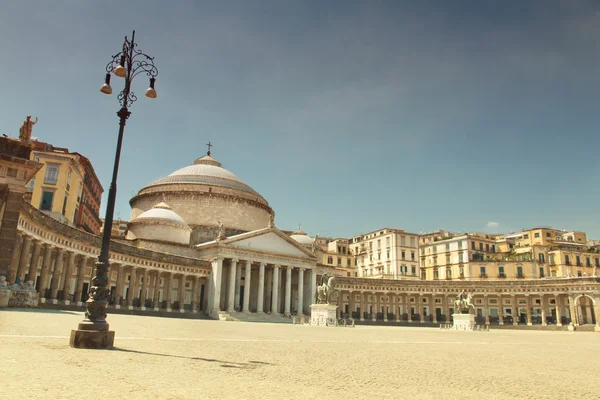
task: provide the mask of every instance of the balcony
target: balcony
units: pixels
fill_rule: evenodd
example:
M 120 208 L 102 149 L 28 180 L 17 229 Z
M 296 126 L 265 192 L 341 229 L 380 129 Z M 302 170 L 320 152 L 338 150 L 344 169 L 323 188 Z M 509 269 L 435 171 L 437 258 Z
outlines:
M 517 274 L 517 275 L 516 277 L 520 279 L 521 279 L 525 278 L 525 275 L 523 274 Z
M 481 273 L 483 274 L 480 274 L 480 278 L 486 278 L 489 276 L 485 273 Z
M 506 278 L 506 274 L 504 273 L 499 273 L 498 276 L 498 278 Z

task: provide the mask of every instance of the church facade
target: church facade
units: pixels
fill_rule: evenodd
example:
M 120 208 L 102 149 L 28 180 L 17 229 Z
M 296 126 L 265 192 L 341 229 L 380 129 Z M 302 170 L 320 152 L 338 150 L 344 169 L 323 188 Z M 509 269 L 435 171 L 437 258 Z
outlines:
M 481 323 L 498 324 L 597 324 L 600 319 L 600 279 L 588 276 L 545 279 L 530 279 L 491 281 L 436 281 L 413 279 L 386 279 L 347 276 L 347 270 L 323 263 L 323 251 L 316 241 L 300 231 L 290 235 L 277 228 L 273 211 L 266 199 L 209 154 L 141 189 L 130 201 L 132 211 L 126 238 L 113 238 L 110 250 L 110 272 L 111 304 L 108 310 L 125 308 L 142 312 L 170 312 L 200 314 L 223 320 L 278 320 L 294 315 L 309 314 L 317 284 L 323 274 L 337 275 L 338 293 L 335 298 L 339 314 L 361 321 L 380 321 L 388 323 L 441 323 L 449 320 L 454 310 L 453 299 L 462 289 L 475 293 L 476 310 Z M 33 281 L 43 303 L 83 306 L 92 277 L 94 263 L 100 252 L 101 238 L 57 221 L 22 201 L 18 208 L 18 220 L 13 227 L 4 218 L 0 229 L 15 230 L 10 255 L 0 267 L 12 282 L 18 276 Z M 7 187 L 7 167 L 0 170 L 0 192 L 13 193 L 14 183 Z M 36 167 L 18 160 L 18 155 L 5 155 L 3 163 Z M 22 186 L 26 184 L 27 173 L 23 172 Z

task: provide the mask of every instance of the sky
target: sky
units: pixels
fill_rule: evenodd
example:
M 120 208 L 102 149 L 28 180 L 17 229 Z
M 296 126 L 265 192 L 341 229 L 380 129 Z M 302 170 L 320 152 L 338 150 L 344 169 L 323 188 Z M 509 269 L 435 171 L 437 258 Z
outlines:
M 214 157 L 269 201 L 280 229 L 295 229 L 299 224 L 311 235 L 349 237 L 388 226 L 418 233 L 442 229 L 458 232 L 508 232 L 540 226 L 586 231 L 590 238 L 600 239 L 600 110 L 600 2 L 591 0 L 503 1 L 296 1 L 286 0 L 244 1 L 35 1 L 3 1 L 0 16 L 0 132 L 15 137 L 26 115 L 40 118 L 32 133 L 40 140 L 84 154 L 90 159 L 105 189 L 102 216 L 109 187 L 118 130 L 118 94 L 124 82 L 112 77 L 113 97 L 100 94 L 107 63 L 120 51 L 124 37 L 135 29 L 139 49 L 154 57 L 159 71 L 156 84 L 157 100 L 142 97 L 149 83 L 142 74 L 133 81 L 133 91 L 139 95 L 126 126 L 119 175 L 115 217 L 130 218 L 129 199 L 143 187 L 204 155 L 210 140 Z

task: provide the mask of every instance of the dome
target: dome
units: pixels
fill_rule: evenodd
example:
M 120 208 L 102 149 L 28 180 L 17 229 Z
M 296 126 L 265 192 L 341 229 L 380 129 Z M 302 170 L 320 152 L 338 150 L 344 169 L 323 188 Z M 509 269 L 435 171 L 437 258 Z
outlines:
M 130 201 L 132 209 L 130 219 L 132 223 L 140 220 L 167 221 L 172 226 L 178 225 L 192 229 L 190 243 L 197 244 L 213 240 L 218 233 L 220 224 L 224 226 L 226 237 L 260 229 L 268 225 L 273 211 L 265 199 L 233 173 L 224 168 L 220 162 L 207 153 L 189 165 L 179 169 L 141 189 Z M 156 205 L 163 202 L 168 204 L 167 208 Z
M 221 163 L 208 155 L 195 160 L 193 165 L 187 166 L 176 171 L 163 178 L 156 180 L 149 187 L 160 185 L 171 184 L 199 184 L 215 186 L 240 190 L 254 195 L 261 196 L 257 192 L 245 183 L 233 173 L 223 168 Z
M 161 202 L 132 220 L 128 225 L 129 232 L 136 238 L 152 241 L 168 242 L 186 245 L 189 244 L 191 229 L 180 216 L 176 213 L 165 203 Z
M 298 229 L 291 234 L 290 237 L 298 242 L 304 246 L 312 246 L 313 243 L 315 239 L 309 236 L 302 230 L 300 226 L 299 225 Z
M 153 207 L 153 208 L 141 214 L 136 218 L 131 221 L 131 223 L 138 222 L 144 222 L 141 220 L 152 220 L 164 222 L 179 226 L 188 227 L 184 220 L 167 205 L 163 202 L 161 202 Z

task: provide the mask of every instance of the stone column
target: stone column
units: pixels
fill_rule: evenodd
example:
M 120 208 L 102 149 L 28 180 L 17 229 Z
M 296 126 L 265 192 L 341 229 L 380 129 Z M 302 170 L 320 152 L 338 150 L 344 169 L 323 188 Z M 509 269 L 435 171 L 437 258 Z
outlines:
M 576 326 L 580 325 L 579 324 L 578 321 L 578 317 L 575 308 L 575 304 L 574 299 L 572 295 L 569 295 L 568 298 L 570 315 L 571 323 Z
M 8 270 L 8 280 L 11 284 L 14 283 L 17 275 L 17 271 L 19 266 L 21 253 L 21 249 L 23 244 L 23 234 L 17 231 L 13 251 L 10 260 L 10 264 Z M 1 248 L 0 251 L 4 251 Z
M 129 310 L 133 310 L 133 301 L 135 297 L 135 294 L 137 283 L 136 269 L 132 265 L 131 270 L 129 284 L 129 289 L 127 292 L 126 300 L 126 304 Z
M 527 325 L 530 326 L 532 325 L 532 304 L 531 297 L 528 293 L 526 296 L 527 304 Z
M 39 263 L 39 257 L 42 244 L 40 240 L 34 239 L 33 242 L 33 246 L 32 255 L 26 279 L 26 281 L 32 281 L 34 286 L 35 286 L 37 274 L 37 271 Z
M 272 307 L 271 309 L 272 302 L 273 280 L 273 269 L 269 269 L 265 270 L 265 303 L 265 312 L 272 312 Z
M 234 305 L 235 299 L 236 279 L 237 265 L 239 261 L 238 259 L 232 259 L 230 265 L 229 269 L 228 290 L 228 295 L 227 312 L 234 312 L 235 310 Z
M 250 312 L 250 303 L 251 281 L 251 269 L 252 265 L 251 261 L 247 260 L 245 266 L 245 273 L 244 288 L 243 305 L 242 312 Z
M 422 299 L 422 295 L 418 294 L 414 297 L 416 297 L 416 305 L 415 309 L 418 314 L 419 314 L 420 318 L 420 323 L 424 323 L 425 321 L 424 311 L 424 307 Z
M 31 236 L 24 235 L 21 250 L 20 260 L 18 266 L 16 277 L 20 277 L 23 282 L 25 273 L 28 269 L 31 258 L 30 257 L 30 252 L 32 240 Z
M 0 276 L 7 275 L 6 267 L 8 267 L 11 257 L 15 252 L 19 254 L 16 243 L 16 237 L 18 234 L 18 223 L 23 202 L 24 185 L 18 188 L 13 188 L 7 187 L 7 193 L 5 199 L 4 211 L 2 217 L 2 223 L 0 226 Z M 11 282 L 14 282 L 14 278 L 11 273 L 7 273 Z M 10 270 L 15 272 L 17 264 L 15 263 L 15 268 Z
M 311 304 L 316 302 L 315 297 L 316 299 L 316 282 L 317 274 L 315 270 L 311 270 L 311 278 L 310 289 L 311 295 L 310 293 L 311 299 Z
M 381 302 L 380 306 L 382 313 L 383 320 L 384 322 L 388 322 L 388 312 L 387 308 L 388 308 L 389 301 L 384 300 L 384 295 L 386 299 L 389 295 L 390 294 L 384 293 L 382 293 L 380 297 Z
M 182 273 L 179 278 L 179 292 L 178 290 L 179 298 L 179 309 L 181 313 L 185 312 L 185 292 L 186 276 Z
M 304 314 L 304 268 L 299 268 L 298 271 L 298 284 L 297 315 L 299 316 L 303 316 Z
M 76 253 L 72 251 L 67 251 L 68 257 L 67 266 L 63 278 L 61 285 L 60 285 L 62 293 L 62 299 L 66 305 L 70 304 L 69 296 L 71 291 L 71 283 L 74 267 L 75 269 L 75 259 Z
M 349 313 L 348 318 L 354 318 L 353 314 L 355 311 L 356 306 L 355 303 L 355 293 L 351 290 L 349 290 Z
M 394 294 L 395 310 L 395 320 L 396 322 L 400 322 L 400 306 L 399 301 L 400 299 L 398 295 L 396 294 Z
M 285 293 L 284 314 L 286 316 L 291 314 L 291 285 L 292 267 L 290 266 L 286 266 L 286 280 Z
M 209 316 L 218 317 L 218 313 L 221 311 L 220 304 L 221 295 L 222 279 L 223 261 L 223 257 L 216 257 L 212 259 L 211 267 L 212 266 L 210 285 L 209 291 L 210 294 L 209 299 L 211 300 L 207 311 Z
M 140 297 L 139 302 L 140 300 L 140 307 L 141 311 L 146 309 L 145 302 L 146 304 L 147 294 L 147 289 L 149 277 L 149 270 L 144 268 L 141 270 L 143 271 L 142 286 Z
M 119 309 L 121 306 L 121 301 L 123 296 L 124 280 L 125 271 L 123 266 L 119 264 L 112 264 L 112 267 L 118 269 L 118 272 L 116 284 L 114 300 L 115 304 L 115 308 Z
M 163 294 L 163 297 L 166 303 L 166 307 L 165 307 L 167 312 L 171 312 L 172 310 L 171 306 L 172 298 L 171 300 L 172 294 L 172 279 L 173 277 L 171 272 L 167 272 L 166 274 L 165 272 L 165 282 Z
M 406 294 L 405 296 L 406 300 L 405 303 L 407 306 L 407 314 L 408 322 L 411 323 L 412 323 L 412 311 L 411 294 Z M 415 312 L 417 312 L 416 305 L 415 307 Z
M 76 283 L 75 292 L 73 298 L 73 302 L 78 305 L 82 305 L 82 293 L 84 281 L 85 270 L 88 258 L 86 255 L 82 255 L 79 261 Z
M 258 294 L 257 305 L 257 312 L 259 313 L 263 313 L 264 301 L 264 295 L 265 267 L 265 263 L 260 263 L 259 268 Z
M 489 326 L 490 324 L 489 314 L 488 299 L 487 295 L 484 295 L 483 303 L 483 309 L 485 320 L 485 324 Z
M 560 295 L 555 295 L 555 305 L 556 321 L 557 319 L 556 325 L 558 326 L 562 326 L 561 315 Z
M 200 286 L 199 281 L 200 278 L 197 276 L 192 276 L 192 292 L 191 303 L 192 313 L 196 313 L 198 308 L 198 304 L 200 289 L 199 291 Z
M 154 288 L 152 304 L 154 311 L 159 311 L 160 309 L 160 272 L 156 271 L 155 275 Z
M 361 291 L 360 302 L 361 302 L 360 309 L 360 321 L 364 321 L 364 314 L 366 310 L 366 298 L 367 294 L 363 291 Z
M 278 305 L 279 303 L 279 270 L 280 266 L 278 265 L 274 265 L 273 274 L 273 289 L 272 298 L 271 313 L 275 315 L 278 315 L 280 310 Z
M 502 303 L 502 294 L 498 295 L 498 305 L 499 325 L 504 325 L 503 319 L 504 313 L 504 307 Z
M 50 290 L 50 298 L 52 299 L 52 303 L 55 304 L 57 303 L 57 298 L 59 287 L 60 279 L 60 275 L 62 268 L 64 260 L 63 261 L 64 255 L 64 251 L 62 248 L 58 248 L 57 251 L 55 264 L 54 268 Z
M 543 326 L 547 326 L 546 315 L 546 299 L 544 295 L 540 295 L 541 302 L 540 300 L 541 306 L 541 315 L 542 321 L 541 325 Z
M 518 307 L 516 297 L 514 294 L 511 294 L 511 308 L 513 320 L 513 326 L 517 326 L 518 324 Z
M 241 304 L 241 300 L 240 296 L 241 292 L 240 287 L 241 289 L 241 276 L 242 274 L 241 265 L 238 261 L 236 264 L 236 273 L 235 288 L 235 292 L 234 307 L 237 307 L 238 310 L 240 310 L 242 305 Z
M 373 310 L 372 315 L 372 321 L 376 321 L 377 319 L 377 314 L 379 310 L 379 294 L 375 293 L 373 293 L 372 296 L 372 306 Z
M 40 297 L 45 299 L 41 302 L 45 302 L 46 295 L 46 291 L 48 288 L 48 281 L 50 274 L 50 268 L 52 252 L 53 247 L 48 244 L 44 244 L 44 254 L 42 262 L 42 267 L 40 277 L 40 282 L 39 289 Z

